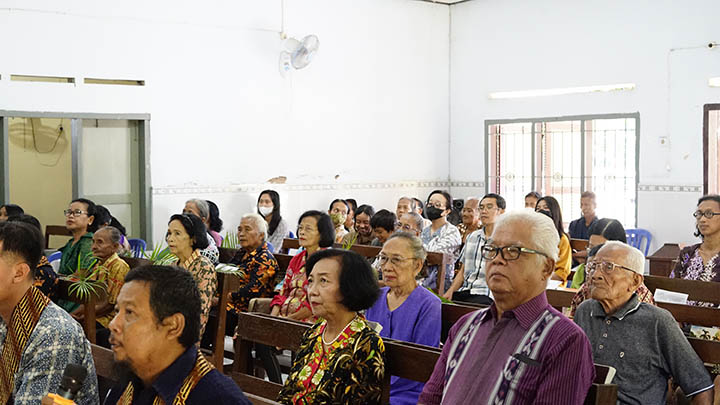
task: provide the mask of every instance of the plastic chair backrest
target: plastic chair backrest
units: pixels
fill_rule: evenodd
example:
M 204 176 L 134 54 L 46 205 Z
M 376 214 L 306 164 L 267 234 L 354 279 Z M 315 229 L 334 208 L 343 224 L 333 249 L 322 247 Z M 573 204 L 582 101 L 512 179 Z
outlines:
M 652 235 L 648 230 L 644 229 L 626 229 L 626 236 L 628 245 L 630 245 L 642 251 L 645 256 L 647 256 L 652 239 Z
M 291 231 L 289 231 L 289 235 L 288 238 L 293 239 L 297 238 L 296 237 L 295 234 Z
M 52 263 L 52 262 L 57 260 L 61 260 L 62 254 L 63 253 L 59 251 L 55 251 L 57 252 L 54 252 L 47 258 L 48 262 Z
M 269 242 L 267 242 L 268 248 L 268 249 L 271 253 L 274 252 L 274 248 L 272 244 Z
M 135 238 L 133 239 L 128 239 L 128 241 L 130 245 L 134 257 L 138 258 L 142 257 L 143 253 L 146 249 L 146 243 L 144 240 Z

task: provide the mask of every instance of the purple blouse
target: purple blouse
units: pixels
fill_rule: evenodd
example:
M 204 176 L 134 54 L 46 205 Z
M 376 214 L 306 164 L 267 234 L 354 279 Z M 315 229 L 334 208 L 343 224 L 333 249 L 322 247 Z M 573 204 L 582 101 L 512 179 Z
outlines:
M 390 312 L 387 303 L 387 296 L 390 287 L 383 287 L 379 297 L 373 306 L 366 311 L 366 318 L 382 325 L 383 329 L 379 333 L 382 338 L 388 338 L 430 346 L 438 348 L 441 331 L 441 300 L 422 286 L 418 286 L 399 307 Z M 423 383 L 397 377 L 391 375 L 390 403 L 394 405 L 399 404 L 416 404 L 424 385 Z
M 587 337 L 580 328 L 549 305 L 544 292 L 498 318 L 495 303 L 489 308 L 467 314 L 452 327 L 438 362 L 419 399 L 422 404 L 538 404 L 582 404 L 595 376 L 591 347 Z

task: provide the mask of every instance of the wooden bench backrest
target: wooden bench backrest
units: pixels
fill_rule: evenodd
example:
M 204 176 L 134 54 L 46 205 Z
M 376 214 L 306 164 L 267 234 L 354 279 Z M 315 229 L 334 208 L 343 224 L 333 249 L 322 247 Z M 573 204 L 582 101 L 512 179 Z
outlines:
M 586 250 L 589 244 L 589 241 L 584 239 L 570 239 L 570 245 L 572 249 L 573 250 L 577 251 L 581 251 Z
M 656 289 L 660 289 L 688 294 L 690 300 L 708 302 L 716 304 L 720 304 L 720 286 L 714 282 L 707 282 L 692 280 L 688 280 L 649 275 L 644 277 L 644 282 L 650 291 L 654 293 Z
M 72 233 L 63 225 L 46 225 L 45 232 L 45 248 L 48 249 L 50 245 L 50 240 L 51 236 L 63 236 L 72 237 Z
M 124 257 L 120 257 L 129 265 L 130 269 L 133 269 L 141 266 L 150 265 L 153 263 L 149 260 L 144 258 Z
M 113 367 L 114 357 L 112 350 L 99 346 L 95 344 L 91 344 L 91 349 L 97 376 L 110 381 L 114 381 Z
M 249 355 L 253 342 L 280 347 L 294 351 L 298 350 L 304 333 L 309 329 L 310 325 L 303 323 L 256 313 L 241 313 L 239 317 L 239 338 L 236 342 L 236 356 L 232 376 L 239 385 L 250 393 L 268 398 L 275 398 L 281 387 L 279 384 L 263 381 L 251 376 L 252 372 L 252 361 Z M 394 375 L 412 380 L 424 382 L 430 377 L 440 353 L 440 349 L 419 345 L 415 345 L 384 338 L 386 354 L 386 380 L 384 386 L 384 395 L 387 400 L 389 393 L 390 376 Z

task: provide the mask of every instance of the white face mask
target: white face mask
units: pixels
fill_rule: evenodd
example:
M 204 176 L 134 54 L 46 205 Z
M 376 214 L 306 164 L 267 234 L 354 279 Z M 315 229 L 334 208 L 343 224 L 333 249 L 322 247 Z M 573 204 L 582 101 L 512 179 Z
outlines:
M 258 209 L 261 214 L 261 215 L 266 216 L 273 212 L 274 207 L 270 206 L 258 206 Z

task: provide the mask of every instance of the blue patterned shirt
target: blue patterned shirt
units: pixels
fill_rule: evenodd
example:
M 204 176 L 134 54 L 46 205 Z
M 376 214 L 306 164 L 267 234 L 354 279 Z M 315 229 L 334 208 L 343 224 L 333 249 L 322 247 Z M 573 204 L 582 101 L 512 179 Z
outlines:
M 57 392 L 65 367 L 69 364 L 75 364 L 82 365 L 88 372 L 87 378 L 74 401 L 79 405 L 92 405 L 99 404 L 99 397 L 96 373 L 89 342 L 86 338 L 80 324 L 76 321 L 66 312 L 51 301 L 41 315 L 39 320 L 29 339 L 21 358 L 18 371 L 15 375 L 13 396 L 15 405 L 35 405 L 40 404 L 43 397 L 49 393 Z M 0 317 L 0 352 L 7 336 L 7 325 Z
M 445 281 L 444 285 L 446 289 L 451 285 L 454 273 L 454 264 L 458 257 L 462 241 L 461 236 L 456 226 L 450 223 L 446 223 L 433 234 L 431 226 L 424 228 L 420 236 L 426 251 L 443 253 L 449 255 L 450 260 L 445 269 Z M 437 274 L 437 266 L 430 266 L 428 269 L 428 277 L 423 281 L 423 286 L 430 288 L 436 288 Z

